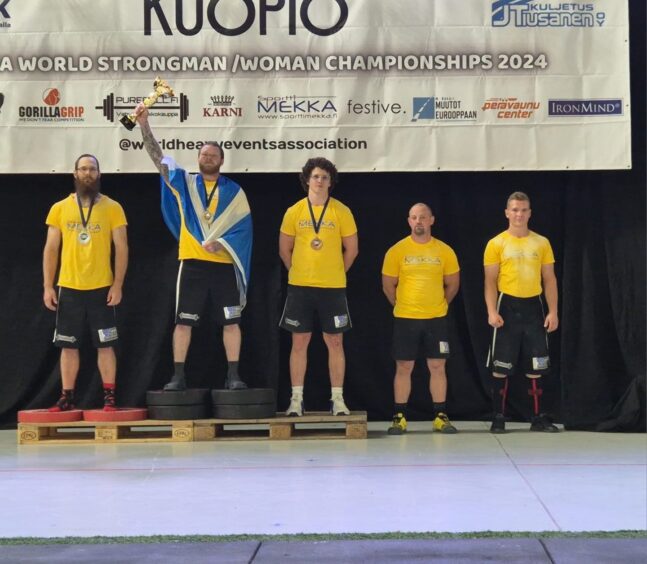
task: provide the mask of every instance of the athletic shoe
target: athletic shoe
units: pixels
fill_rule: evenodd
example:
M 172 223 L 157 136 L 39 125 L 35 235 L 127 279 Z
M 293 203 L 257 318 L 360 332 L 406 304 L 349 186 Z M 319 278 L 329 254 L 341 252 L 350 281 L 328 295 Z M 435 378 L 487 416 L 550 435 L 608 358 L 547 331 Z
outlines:
M 393 418 L 391 426 L 388 428 L 387 433 L 390 435 L 401 435 L 407 432 L 407 422 L 405 417 L 403 413 L 397 413 Z
M 104 389 L 104 404 L 103 411 L 115 411 L 117 410 L 115 402 L 115 396 L 114 389 Z
M 186 385 L 185 377 L 176 375 L 174 374 L 170 382 L 165 385 L 163 389 L 165 391 L 181 391 L 186 390 L 187 386 Z
M 248 387 L 244 381 L 240 377 L 238 374 L 230 376 L 225 379 L 225 385 L 226 389 L 231 390 L 238 390 L 247 389 Z
M 288 408 L 286 411 L 286 415 L 292 417 L 303 416 L 303 401 L 302 397 L 292 397 Z
M 331 410 L 332 414 L 336 416 L 341 415 L 350 415 L 350 411 L 346 405 L 344 401 L 343 396 L 339 395 L 340 396 L 335 396 L 331 398 Z
M 73 396 L 63 393 L 60 397 L 56 404 L 52 407 L 47 410 L 50 412 L 61 412 L 73 410 L 76 408 L 73 402 Z
M 542 415 L 534 416 L 531 420 L 530 431 L 537 432 L 542 432 L 555 433 L 559 432 L 558 427 L 554 425 L 548 416 L 544 414 L 540 414 Z
M 433 430 L 438 431 L 444 434 L 455 434 L 459 431 L 452 425 L 448 418 L 446 414 L 442 413 L 438 413 L 436 417 L 433 422 Z
M 490 428 L 490 432 L 494 434 L 501 434 L 505 433 L 505 416 L 502 414 L 495 414 Z

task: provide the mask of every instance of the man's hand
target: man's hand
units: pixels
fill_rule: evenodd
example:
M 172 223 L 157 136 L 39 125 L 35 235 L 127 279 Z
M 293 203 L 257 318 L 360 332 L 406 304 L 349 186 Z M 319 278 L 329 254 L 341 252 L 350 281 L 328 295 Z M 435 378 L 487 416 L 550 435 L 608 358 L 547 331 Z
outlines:
M 499 328 L 503 326 L 504 325 L 504 321 L 502 317 L 496 312 L 494 313 L 489 313 L 488 316 L 488 323 L 491 327 L 495 328 Z
M 213 242 L 208 242 L 210 243 L 203 242 L 202 247 L 208 252 L 212 253 L 216 253 L 220 251 L 224 248 L 221 243 L 215 241 Z
M 549 333 L 558 329 L 559 323 L 558 317 L 556 313 L 549 312 L 545 319 L 544 326 Z
M 57 293 L 53 287 L 49 287 L 44 289 L 43 297 L 43 301 L 46 308 L 53 311 L 56 311 L 58 302 L 57 301 Z
M 117 306 L 121 302 L 122 298 L 122 290 L 121 286 L 114 285 L 109 288 L 107 299 L 107 306 Z
M 148 122 L 148 118 L 149 114 L 148 108 L 141 101 L 136 107 L 134 113 L 135 113 L 137 122 L 141 125 Z

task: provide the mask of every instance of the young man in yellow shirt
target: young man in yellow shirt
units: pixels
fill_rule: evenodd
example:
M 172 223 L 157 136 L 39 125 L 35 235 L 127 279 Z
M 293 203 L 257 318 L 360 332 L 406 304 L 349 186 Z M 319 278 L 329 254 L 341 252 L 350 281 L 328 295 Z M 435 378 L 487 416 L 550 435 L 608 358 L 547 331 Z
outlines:
M 79 349 L 87 322 L 98 357 L 98 365 L 104 388 L 104 410 L 115 411 L 116 358 L 114 348 L 118 340 L 115 308 L 122 300 L 122 289 L 128 262 L 128 252 L 125 214 L 120 204 L 100 193 L 100 167 L 95 155 L 83 154 L 76 160 L 74 170 L 75 192 L 52 206 L 46 220 L 48 231 L 43 255 L 44 303 L 47 308 L 57 312 L 54 345 L 61 349 L 61 363 L 62 395 L 51 411 L 67 411 L 75 408 L 74 389 L 80 364 Z M 54 280 L 61 253 L 58 292 L 54 289 Z M 114 276 L 111 266 L 112 244 L 115 250 L 115 267 Z
M 342 396 L 345 371 L 345 359 L 342 334 L 352 327 L 346 296 L 346 274 L 358 254 L 357 228 L 350 208 L 329 196 L 337 182 L 337 169 L 333 163 L 323 158 L 314 158 L 307 161 L 300 175 L 301 186 L 308 195 L 287 210 L 280 228 L 279 254 L 289 273 L 287 298 L 279 326 L 292 333 L 292 345 L 290 357 L 290 375 L 292 387 L 291 402 L 285 414 L 300 417 L 303 413 L 303 389 L 307 364 L 307 351 L 312 333 L 314 316 L 318 315 L 328 352 L 331 389 L 331 412 L 336 415 L 350 414 Z
M 430 374 L 429 387 L 434 407 L 433 430 L 448 434 L 458 432 L 446 415 L 447 380 L 445 366 L 450 353 L 447 320 L 448 306 L 458 291 L 460 283 L 459 263 L 454 252 L 448 245 L 431 236 L 431 228 L 435 220 L 431 208 L 423 203 L 417 203 L 410 209 L 408 218 L 411 234 L 394 245 L 386 253 L 382 270 L 382 288 L 389 302 L 394 308 L 393 354 L 396 364 L 394 383 L 394 414 L 392 424 L 387 433 L 393 435 L 401 435 L 407 430 L 406 410 L 411 390 L 411 372 L 422 348 Z
M 540 414 L 540 378 L 550 370 L 547 333 L 558 329 L 558 296 L 557 283 L 554 271 L 554 255 L 548 239 L 529 230 L 528 225 L 531 215 L 530 200 L 524 192 L 515 192 L 509 196 L 505 213 L 509 223 L 508 229 L 489 241 L 484 252 L 485 294 L 489 325 L 494 329 L 487 366 L 492 369 L 492 389 L 494 416 L 491 427 L 491 433 L 505 433 L 505 408 L 508 386 L 508 376 L 513 375 L 520 361 L 530 383 L 529 393 L 533 402 L 533 414 L 530 430 L 541 432 L 558 432 L 557 428 L 546 415 Z M 547 309 L 542 298 L 542 285 Z

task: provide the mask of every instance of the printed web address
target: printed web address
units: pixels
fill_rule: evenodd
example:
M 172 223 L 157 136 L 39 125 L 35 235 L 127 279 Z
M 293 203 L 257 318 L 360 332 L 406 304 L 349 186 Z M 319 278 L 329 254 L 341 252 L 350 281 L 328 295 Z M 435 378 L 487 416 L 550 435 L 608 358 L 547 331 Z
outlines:
M 306 150 L 368 150 L 368 140 L 357 140 L 344 137 L 333 139 L 326 138 L 313 140 L 271 140 L 265 139 L 249 141 L 239 141 L 235 140 L 217 141 L 225 150 L 239 150 L 248 151 L 271 150 L 283 151 Z M 164 151 L 192 150 L 198 150 L 204 145 L 206 141 L 187 141 L 176 139 L 161 139 L 159 143 Z M 145 149 L 143 141 L 135 141 L 128 139 L 120 139 L 119 146 L 122 151 L 137 150 Z

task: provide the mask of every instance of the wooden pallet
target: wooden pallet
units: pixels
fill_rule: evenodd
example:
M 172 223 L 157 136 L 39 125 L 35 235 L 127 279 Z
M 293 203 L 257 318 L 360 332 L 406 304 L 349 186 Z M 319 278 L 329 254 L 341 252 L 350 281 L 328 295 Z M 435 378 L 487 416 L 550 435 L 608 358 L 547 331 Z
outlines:
M 18 444 L 53 444 L 110 443 L 172 442 L 190 442 L 194 440 L 194 421 L 187 421 L 142 420 L 127 422 L 91 422 L 83 421 L 63 423 L 18 423 Z
M 276 418 L 235 420 L 225 419 L 214 419 L 179 421 L 148 420 L 125 422 L 92 422 L 84 421 L 61 423 L 18 423 L 18 443 L 22 445 L 27 444 L 87 444 L 110 443 L 175 442 L 266 439 L 275 440 L 298 439 L 367 439 L 367 412 L 353 412 L 348 416 L 334 416 L 327 412 L 311 412 L 301 417 L 287 417 L 280 413 Z
M 218 419 L 198 420 L 194 422 L 194 441 L 271 439 L 275 440 L 300 439 L 367 439 L 367 414 L 363 411 L 356 411 L 347 416 L 334 416 L 327 412 L 310 412 L 300 417 L 287 417 L 281 413 L 274 418 L 260 419 L 244 419 L 240 420 Z

